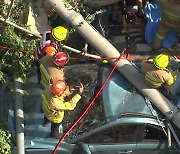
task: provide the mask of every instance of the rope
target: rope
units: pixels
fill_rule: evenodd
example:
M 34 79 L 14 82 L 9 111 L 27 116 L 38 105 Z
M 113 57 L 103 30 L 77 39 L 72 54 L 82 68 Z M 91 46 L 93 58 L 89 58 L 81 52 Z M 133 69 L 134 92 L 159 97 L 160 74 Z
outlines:
M 115 60 L 113 59 L 117 60 L 118 58 L 117 57 L 113 57 L 107 58 L 106 57 L 102 58 L 88 58 L 90 57 L 86 58 L 82 58 L 70 57 L 70 60 L 90 60 L 88 61 L 95 60 L 93 61 L 98 60 Z M 5 46 L 0 46 L 0 48 L 8 50 L 19 50 L 19 51 L 24 53 L 28 52 L 27 50 L 14 48 Z M 129 53 L 126 53 L 128 54 L 124 57 L 126 60 L 133 61 L 141 61 L 144 59 L 139 59 L 130 57 Z M 168 50 L 176 60 L 180 59 L 180 56 L 176 56 L 173 51 L 169 48 Z M 30 53 L 34 55 L 35 52 L 30 52 Z
M 113 57 L 107 58 L 106 57 L 102 58 L 82 58 L 70 57 L 70 60 L 91 60 L 89 61 L 94 60 L 115 60 L 113 59 L 117 60 L 118 58 L 117 57 Z M 129 57 L 129 53 L 127 56 L 122 58 L 123 59 L 125 59 L 131 61 L 140 61 L 140 59 L 132 58 Z
M 82 114 L 69 129 L 60 139 L 55 148 L 53 152 L 53 154 L 56 154 L 58 148 L 66 137 L 71 131 L 80 121 L 86 114 L 94 103 L 96 99 L 101 93 L 107 83 L 109 79 L 112 75 L 116 68 L 120 60 L 124 55 L 124 53 L 125 49 L 120 55 L 120 57 L 118 58 L 116 63 L 115 66 L 114 66 L 106 79 L 97 93 L 93 99 L 85 110 Z
M 115 57 L 105 58 L 107 57 L 103 58 L 89 58 L 91 57 L 86 58 L 82 58 L 70 57 L 70 60 L 90 60 L 88 61 L 95 60 L 115 60 L 113 59 L 117 60 L 118 58 L 119 57 Z M 8 50 L 18 50 L 24 53 L 29 52 L 26 50 L 20 49 L 8 47 L 6 46 L 0 46 L 0 48 Z M 126 60 L 133 61 L 142 61 L 140 59 L 132 58 L 131 59 L 129 54 L 128 54 L 124 57 Z M 30 53 L 34 55 L 34 52 L 32 52 Z
M 24 53 L 29 52 L 27 50 L 14 48 L 9 47 L 5 46 L 0 46 L 0 48 L 8 50 L 19 50 Z M 33 54 L 34 54 L 34 52 L 30 52 Z

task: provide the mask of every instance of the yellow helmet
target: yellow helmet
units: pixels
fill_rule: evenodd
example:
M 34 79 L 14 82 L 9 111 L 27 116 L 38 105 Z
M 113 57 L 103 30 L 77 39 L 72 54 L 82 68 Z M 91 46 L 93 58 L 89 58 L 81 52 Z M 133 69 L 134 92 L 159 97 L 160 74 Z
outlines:
M 55 39 L 58 41 L 62 41 L 65 40 L 68 34 L 68 29 L 64 28 L 66 27 L 59 26 L 52 29 L 52 35 L 54 38 Z
M 153 61 L 155 66 L 160 69 L 164 69 L 169 65 L 170 59 L 168 55 L 166 54 L 160 54 L 156 56 L 155 57 Z

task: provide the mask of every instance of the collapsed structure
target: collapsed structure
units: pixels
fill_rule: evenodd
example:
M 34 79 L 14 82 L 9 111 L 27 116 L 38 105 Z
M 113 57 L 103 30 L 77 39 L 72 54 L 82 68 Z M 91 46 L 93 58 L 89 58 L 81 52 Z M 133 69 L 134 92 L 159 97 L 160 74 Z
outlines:
M 48 0 L 50 4 L 55 10 L 58 14 L 68 22 L 86 39 L 99 53 L 105 57 L 119 57 L 120 55 L 118 50 L 112 45 L 103 37 L 91 26 L 84 19 L 79 13 L 75 12 L 72 8 L 68 9 L 67 9 L 62 1 L 54 0 Z M 119 72 L 123 74 L 140 92 L 148 98 L 149 98 L 152 103 L 170 120 L 180 129 L 180 112 L 178 108 L 156 89 L 152 89 L 143 82 L 142 81 L 142 75 L 128 60 L 124 59 L 122 59 L 119 63 L 117 68 Z M 111 59 L 110 63 L 111 63 L 113 66 L 115 61 Z
M 143 82 L 141 81 L 143 80 L 142 75 L 136 67 L 129 61 L 125 59 L 120 59 L 119 63 L 117 68 L 120 73 L 129 81 L 146 97 L 165 115 L 167 119 L 169 119 L 179 130 L 180 128 L 180 115 L 179 108 L 176 106 L 163 95 L 158 91 L 156 89 L 152 89 Z M 67 9 L 62 1 L 58 0 L 47 0 L 55 11 L 63 18 L 75 28 L 102 56 L 109 58 L 114 57 L 120 57 L 121 53 L 103 37 L 78 13 L 73 10 L 73 8 Z M 30 141 L 30 143 L 25 143 L 29 153 L 31 152 L 31 148 L 35 148 L 46 149 L 46 147 L 41 145 L 43 142 L 48 148 L 52 145 L 49 145 L 45 142 L 50 142 L 50 140 L 47 141 L 42 139 L 43 133 L 47 131 L 46 129 L 39 126 L 38 127 L 34 126 L 36 127 L 36 131 L 34 135 L 39 135 L 38 132 L 42 130 L 40 138 L 41 139 L 37 138 L 39 139 L 25 140 L 28 142 Z M 106 114 L 110 116 L 106 119 L 110 121 L 113 114 L 116 116 L 118 115 L 114 114 L 116 110 L 112 101 L 111 100 L 109 104 L 104 103 L 104 105 L 108 105 L 106 107 Z M 36 118 L 36 115 L 33 113 L 30 114 L 26 114 L 25 117 L 27 119 Z M 31 135 L 30 132 L 31 127 L 28 127 L 28 126 L 27 122 L 25 127 L 26 131 L 26 135 Z M 112 65 L 115 65 L 116 61 L 113 59 L 114 60 L 109 60 Z M 69 142 L 71 143 L 79 143 L 77 142 L 82 140 L 80 136 L 80 140 L 72 141 Z M 20 134 L 19 136 L 21 136 L 23 130 L 19 131 L 16 132 Z M 18 143 L 19 147 L 21 147 L 22 138 L 21 138 L 21 142 Z M 116 104 L 118 108 L 118 103 L 120 104 L 121 103 L 117 101 Z M 108 106 L 109 107 L 111 111 L 112 108 L 112 113 L 108 110 Z M 35 95 L 39 92 L 35 91 L 34 91 Z M 17 123 L 17 126 L 22 125 L 22 124 Z M 32 106 L 31 101 L 28 105 Z M 50 143 L 55 144 L 54 140 Z M 107 88 L 105 92 L 109 92 Z M 20 152 L 24 152 L 21 148 Z M 28 104 L 28 100 L 26 103 Z M 66 145 L 66 143 L 62 145 Z M 118 111 L 117 114 L 119 114 Z M 123 124 L 123 119 L 122 122 Z

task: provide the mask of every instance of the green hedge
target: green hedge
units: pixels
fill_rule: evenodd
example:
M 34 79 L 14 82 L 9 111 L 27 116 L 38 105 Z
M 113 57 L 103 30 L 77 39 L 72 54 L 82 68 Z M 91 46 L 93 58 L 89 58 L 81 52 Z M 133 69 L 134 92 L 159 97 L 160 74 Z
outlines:
M 0 153 L 3 154 L 7 154 L 11 153 L 11 144 L 10 146 L 11 140 L 10 139 L 11 135 L 9 131 L 6 131 L 2 129 L 0 129 Z
M 12 140 L 10 131 L 9 127 L 7 123 L 7 119 L 0 117 L 0 154 L 15 154 L 17 153 L 16 148 Z

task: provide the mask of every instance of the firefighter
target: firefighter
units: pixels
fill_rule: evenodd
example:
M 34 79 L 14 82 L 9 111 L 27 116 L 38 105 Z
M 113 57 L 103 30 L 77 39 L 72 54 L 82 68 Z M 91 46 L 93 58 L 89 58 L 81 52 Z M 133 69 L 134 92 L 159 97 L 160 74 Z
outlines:
M 50 84 L 54 83 L 56 81 L 61 80 L 65 80 L 64 74 L 64 70 L 63 66 L 69 61 L 69 57 L 68 53 L 64 52 L 59 52 L 53 55 L 54 56 L 49 56 L 47 55 L 41 58 L 39 64 L 40 62 L 40 83 L 43 89 L 47 87 Z
M 66 101 L 64 100 L 68 94 L 66 93 L 67 87 L 66 83 L 63 81 L 57 81 L 47 87 L 43 92 L 42 95 L 42 109 L 44 113 L 44 121 L 43 126 L 44 126 L 49 122 L 51 122 L 51 131 L 50 136 L 52 137 L 59 138 L 62 133 L 63 132 L 59 132 L 59 127 L 64 117 L 64 111 L 67 110 L 74 110 L 74 109 L 81 98 L 81 94 L 82 94 L 84 88 L 81 82 L 80 85 L 78 89 L 78 92 L 69 100 L 71 101 Z
M 155 49 L 156 50 L 161 48 L 163 41 L 166 36 L 171 29 L 175 29 L 179 34 L 180 30 L 180 0 L 155 0 L 158 2 L 162 5 L 162 18 L 159 24 L 158 30 L 155 37 L 153 41 L 153 49 Z
M 35 61 L 37 61 L 38 62 L 43 56 L 48 55 L 52 56 L 56 53 L 58 52 L 58 45 L 59 43 L 67 38 L 69 32 L 65 27 L 60 26 L 53 28 L 54 29 L 49 28 L 45 31 L 38 45 L 37 49 L 35 53 Z
M 149 58 L 146 60 L 142 61 L 141 67 L 144 74 L 144 78 L 146 82 L 150 87 L 155 88 L 160 88 L 164 87 L 170 95 L 173 91 L 173 87 L 175 82 L 177 78 L 177 72 L 172 70 L 169 66 L 170 61 L 170 57 L 166 54 L 159 54 L 153 58 Z

